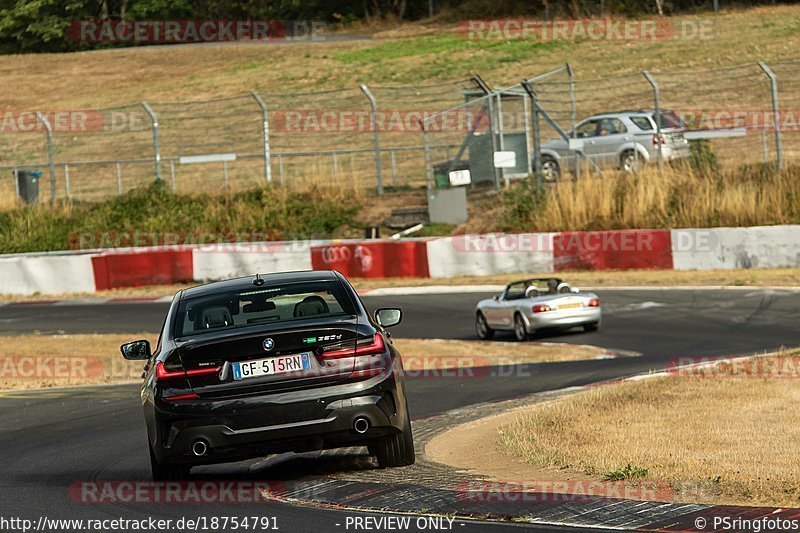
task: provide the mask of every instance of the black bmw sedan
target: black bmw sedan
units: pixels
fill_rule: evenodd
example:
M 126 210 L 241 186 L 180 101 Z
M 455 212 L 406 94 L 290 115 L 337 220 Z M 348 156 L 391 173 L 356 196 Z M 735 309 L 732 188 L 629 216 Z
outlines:
M 141 399 L 148 436 L 153 478 L 159 480 L 188 478 L 191 466 L 235 461 L 288 451 L 300 452 L 347 446 L 365 445 L 381 467 L 407 466 L 415 461 L 413 439 L 402 377 L 402 360 L 385 329 L 400 322 L 402 314 L 400 309 L 379 309 L 370 317 L 352 285 L 336 271 L 303 271 L 238 278 L 185 289 L 175 295 L 154 349 L 145 339 L 125 344 L 120 349 L 126 359 L 145 361 Z

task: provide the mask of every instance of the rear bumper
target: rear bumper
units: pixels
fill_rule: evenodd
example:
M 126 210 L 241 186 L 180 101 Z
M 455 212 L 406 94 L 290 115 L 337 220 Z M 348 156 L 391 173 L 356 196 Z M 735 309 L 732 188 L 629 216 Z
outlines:
M 585 308 L 580 310 L 560 311 L 555 311 L 543 313 L 536 313 L 528 316 L 528 326 L 529 330 L 553 328 L 568 328 L 586 324 L 599 323 L 602 315 L 601 308 Z
M 200 399 L 169 405 L 155 405 L 155 423 L 150 438 L 154 453 L 161 464 L 208 464 L 234 461 L 287 451 L 305 451 L 359 444 L 402 428 L 406 418 L 405 400 L 392 372 L 363 381 L 307 390 L 228 399 Z M 192 445 L 199 440 L 203 440 L 209 449 L 204 456 L 196 456 L 192 451 Z M 369 423 L 369 429 L 364 433 L 355 432 L 354 423 L 357 418 L 365 418 Z

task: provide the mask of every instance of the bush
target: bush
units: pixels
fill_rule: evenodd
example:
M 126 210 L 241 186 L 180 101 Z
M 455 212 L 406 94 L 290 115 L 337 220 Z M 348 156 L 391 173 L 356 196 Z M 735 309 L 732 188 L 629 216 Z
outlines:
M 44 204 L 21 207 L 0 213 L 0 253 L 61 250 L 76 246 L 78 234 L 99 235 L 105 233 L 204 234 L 206 240 L 248 240 L 249 236 L 255 234 L 271 240 L 330 238 L 339 228 L 356 225 L 354 218 L 361 206 L 360 201 L 339 192 L 313 188 L 305 192 L 289 193 L 282 189 L 265 188 L 232 194 L 191 196 L 172 194 L 157 183 L 107 201 L 95 204 L 63 203 L 52 207 Z M 104 239 L 102 245 L 114 244 L 108 239 Z

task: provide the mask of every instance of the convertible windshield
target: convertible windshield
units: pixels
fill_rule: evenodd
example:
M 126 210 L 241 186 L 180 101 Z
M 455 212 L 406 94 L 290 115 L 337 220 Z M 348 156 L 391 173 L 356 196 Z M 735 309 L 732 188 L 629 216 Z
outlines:
M 271 324 L 320 317 L 355 314 L 353 303 L 339 281 L 323 281 L 321 282 L 297 283 L 274 287 L 256 287 L 238 292 L 231 292 L 207 295 L 189 299 L 180 303 L 178 311 L 176 334 L 177 338 L 209 332 L 262 324 Z

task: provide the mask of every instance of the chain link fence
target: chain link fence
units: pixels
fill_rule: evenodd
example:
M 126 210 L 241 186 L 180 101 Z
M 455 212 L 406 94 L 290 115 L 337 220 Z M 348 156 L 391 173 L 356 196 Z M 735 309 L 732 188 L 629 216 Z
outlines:
M 100 200 L 160 179 L 174 192 L 243 190 L 267 184 L 294 189 L 316 184 L 377 189 L 431 184 L 447 178 L 452 171 L 470 169 L 473 183 L 501 187 L 507 180 L 541 173 L 541 145 L 553 139 L 574 140 L 577 125 L 592 115 L 625 110 L 673 111 L 683 118 L 688 137 L 707 140 L 721 166 L 792 161 L 800 155 L 797 105 L 800 101 L 800 61 L 769 64 L 759 63 L 708 70 L 638 73 L 586 79 L 566 65 L 502 89 L 491 89 L 479 76 L 448 82 L 411 85 L 365 85 L 342 89 L 244 95 L 200 101 L 142 102 L 106 109 L 5 113 L 0 140 L 0 195 L 13 196 L 18 170 L 41 170 L 41 200 L 55 199 Z M 581 161 L 572 174 L 579 179 L 582 171 L 604 171 L 574 143 L 571 147 Z

